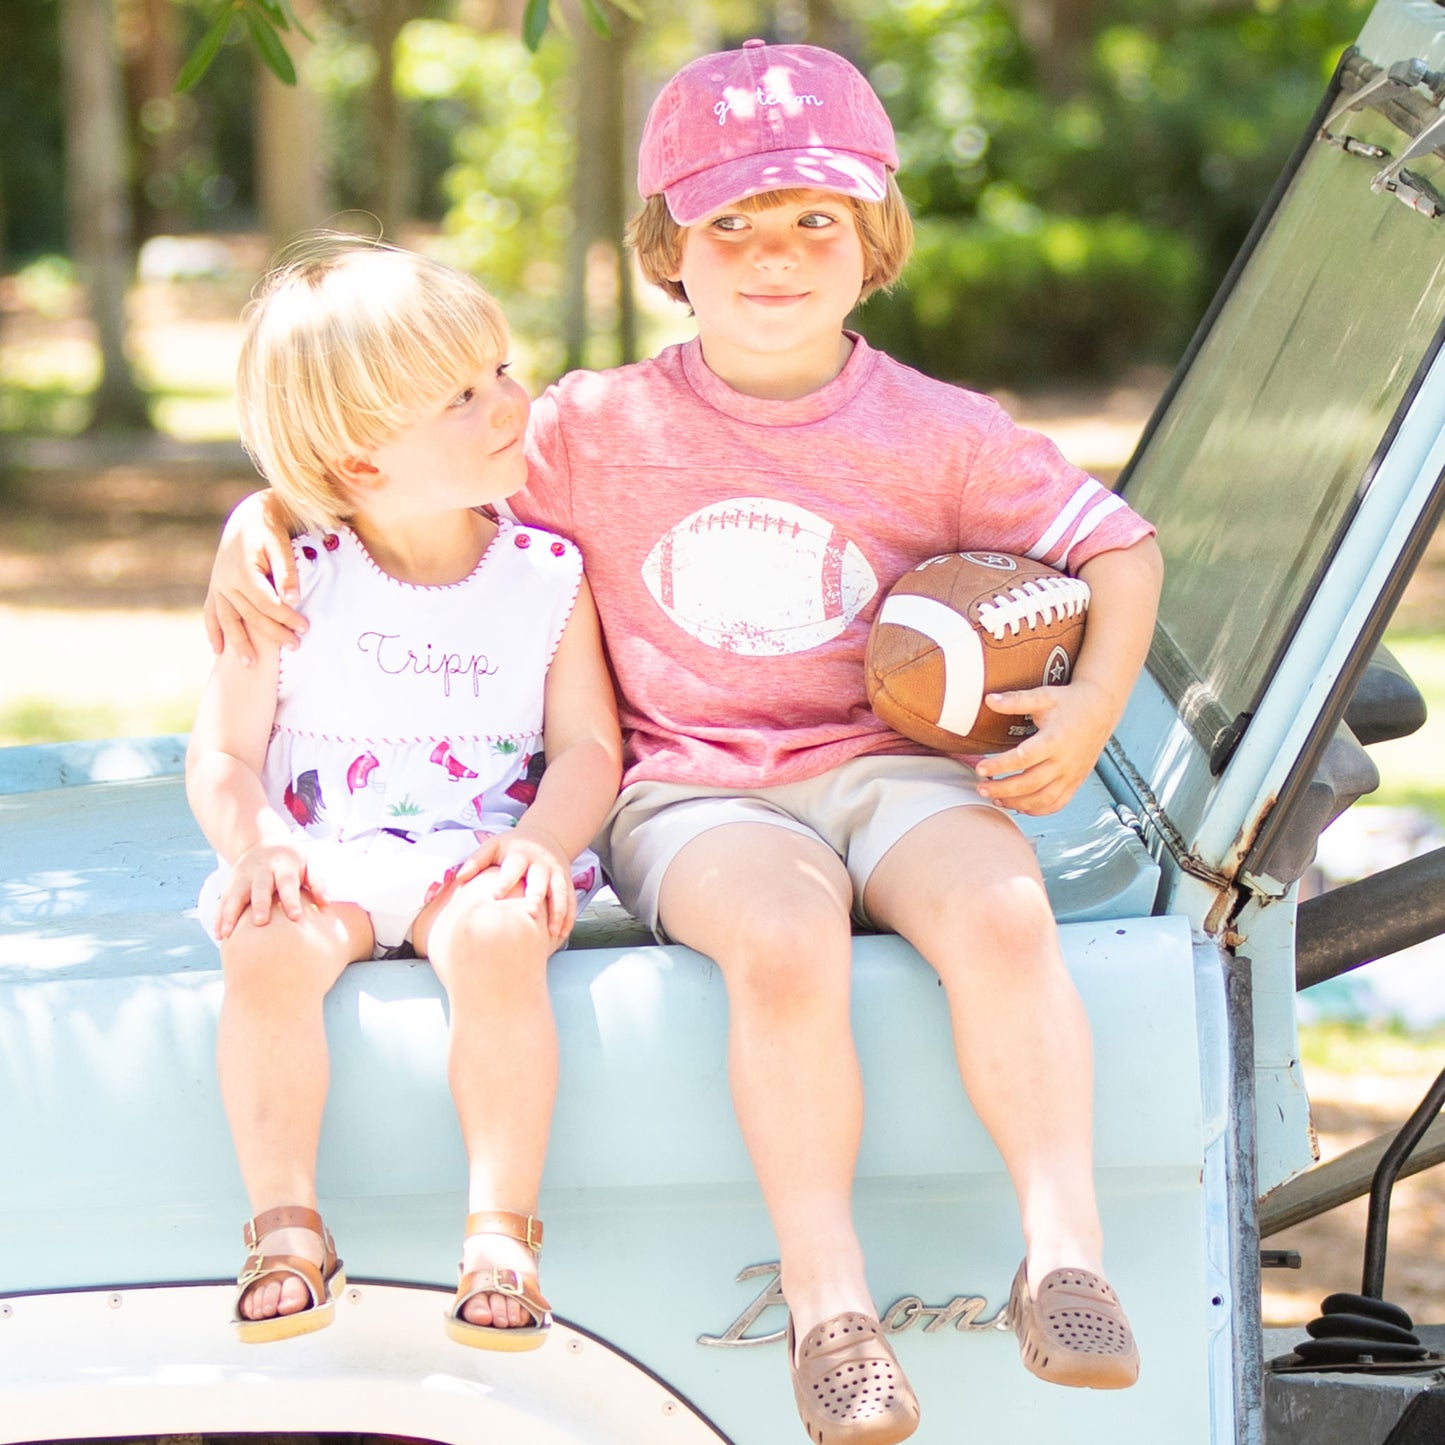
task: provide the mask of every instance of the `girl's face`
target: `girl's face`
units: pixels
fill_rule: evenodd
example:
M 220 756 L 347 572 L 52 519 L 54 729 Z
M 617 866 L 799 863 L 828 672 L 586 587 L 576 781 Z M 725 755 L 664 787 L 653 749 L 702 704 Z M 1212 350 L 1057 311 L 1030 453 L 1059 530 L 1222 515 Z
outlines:
M 457 391 L 377 448 L 369 461 L 385 482 L 386 509 L 394 514 L 452 511 L 500 501 L 521 489 L 527 480 L 523 440 L 530 404 L 525 390 L 507 374 L 506 363 L 464 381 Z M 363 498 L 363 508 L 374 510 L 380 496 Z
M 681 259 L 671 279 L 682 283 L 694 313 L 709 362 L 724 349 L 739 356 L 766 356 L 772 360 L 836 348 L 845 319 L 858 300 L 865 280 L 866 262 L 851 204 L 837 193 L 813 189 L 777 207 L 761 210 L 723 209 L 685 229 Z

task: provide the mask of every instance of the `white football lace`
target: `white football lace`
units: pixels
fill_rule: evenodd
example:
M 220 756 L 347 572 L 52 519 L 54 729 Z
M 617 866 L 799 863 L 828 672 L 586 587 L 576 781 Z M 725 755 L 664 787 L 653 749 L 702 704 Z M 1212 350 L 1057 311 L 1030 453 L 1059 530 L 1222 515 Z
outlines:
M 1087 609 L 1090 595 L 1088 585 L 1079 578 L 1062 576 L 1032 579 L 995 596 L 992 600 L 981 604 L 978 610 L 979 623 L 997 640 L 1003 638 L 1005 631 L 1016 637 L 1024 627 L 1032 629 L 1040 625 L 1075 616 Z

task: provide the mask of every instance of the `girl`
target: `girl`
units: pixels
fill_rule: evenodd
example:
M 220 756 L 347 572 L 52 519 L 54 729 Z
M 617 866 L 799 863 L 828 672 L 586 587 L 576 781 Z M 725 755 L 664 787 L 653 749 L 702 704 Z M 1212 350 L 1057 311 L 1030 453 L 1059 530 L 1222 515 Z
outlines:
M 469 278 L 418 256 L 354 238 L 314 236 L 266 278 L 249 310 L 237 381 L 243 442 L 303 532 L 293 542 L 310 638 L 296 653 L 268 649 L 250 666 L 233 649 L 218 658 L 201 702 L 187 757 L 187 797 L 222 864 L 203 887 L 200 917 L 219 945 L 225 982 L 217 1051 L 222 1094 L 251 1208 L 234 1323 L 243 1341 L 275 1340 L 327 1326 L 345 1276 L 316 1208 L 316 1156 L 328 1075 L 322 999 L 349 962 L 408 951 L 431 960 L 450 998 L 449 1078 L 468 1159 L 469 1206 L 460 1283 L 446 1326 L 460 1342 L 494 1350 L 541 1345 L 551 1317 L 536 1276 L 543 1226 L 534 1218 L 557 1075 L 557 1048 L 544 970 L 599 878 L 587 846 L 618 790 L 621 740 L 596 614 L 576 546 L 548 532 L 492 520 L 477 510 L 523 487 L 527 395 L 507 374 L 508 329 L 497 305 Z M 458 884 L 456 866 L 472 856 L 482 871 Z M 509 1040 L 504 1057 L 484 1045 L 497 1035 Z

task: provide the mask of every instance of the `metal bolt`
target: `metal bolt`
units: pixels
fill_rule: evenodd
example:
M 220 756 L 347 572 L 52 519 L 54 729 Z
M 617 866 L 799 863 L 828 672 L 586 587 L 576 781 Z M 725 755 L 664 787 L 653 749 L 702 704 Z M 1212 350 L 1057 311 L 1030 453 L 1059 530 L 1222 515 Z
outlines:
M 574 1337 L 568 1340 L 566 1348 L 570 1354 L 577 1355 L 583 1351 L 583 1342 L 579 1339 Z
M 359 1288 L 353 1287 L 349 1287 L 346 1292 L 346 1299 L 349 1304 L 358 1305 L 363 1302 L 363 1293 Z
M 8 1303 L 0 1304 L 0 1319 L 10 1319 L 13 1315 L 13 1307 Z
M 663 1415 L 667 1417 L 671 1417 L 676 1415 L 678 1411 L 678 1404 L 674 1399 L 668 1398 L 663 1401 L 661 1408 Z
M 123 1296 L 118 1293 L 112 1293 L 107 1296 L 107 1303 L 110 1308 L 115 1309 L 119 1309 L 123 1303 Z

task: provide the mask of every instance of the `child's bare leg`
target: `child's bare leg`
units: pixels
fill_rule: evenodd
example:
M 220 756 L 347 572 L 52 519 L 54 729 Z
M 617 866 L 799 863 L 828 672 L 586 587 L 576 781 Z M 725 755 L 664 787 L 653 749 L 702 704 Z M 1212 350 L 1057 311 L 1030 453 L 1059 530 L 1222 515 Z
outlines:
M 484 874 L 449 898 L 431 920 L 424 914 L 413 931 L 417 949 L 428 956 L 448 994 L 450 1013 L 448 1076 L 468 1160 L 469 1211 L 500 1210 L 530 1215 L 536 1213 L 558 1076 L 558 1043 L 546 977 L 546 961 L 555 947 L 543 922 L 532 918 L 520 898 L 496 899 L 489 890 L 493 874 Z M 487 1266 L 533 1275 L 537 1261 L 524 1242 L 499 1235 L 477 1235 L 464 1243 L 464 1271 Z M 512 1328 L 532 1322 L 518 1300 L 492 1293 L 469 1300 L 462 1316 L 472 1324 Z
M 816 839 L 766 824 L 735 823 L 716 828 L 687 844 L 667 869 L 660 893 L 660 921 L 669 936 L 713 958 L 726 978 L 730 1011 L 729 1062 L 735 1110 L 775 1229 L 782 1265 L 782 1283 L 800 1340 L 816 1323 L 845 1311 L 874 1312 L 851 1212 L 851 1192 L 863 1117 L 862 1083 L 850 1027 L 851 883 L 834 852 Z
M 1062 959 L 1052 914 L 1031 847 L 1008 817 L 983 807 L 961 807 L 936 815 L 912 829 L 885 855 L 866 885 L 865 906 L 871 920 L 908 938 L 938 972 L 946 988 L 960 1073 L 973 1106 L 999 1149 L 1019 1199 L 1031 1289 L 1055 1267 L 1085 1268 L 1102 1275 L 1102 1240 L 1092 1170 L 1092 1050 L 1087 1015 Z
M 225 986 L 218 1028 L 217 1054 L 220 1089 L 253 1215 L 281 1205 L 316 1206 L 315 1169 L 329 1070 L 322 1001 L 350 961 L 371 954 L 372 932 L 365 912 L 351 904 L 321 909 L 306 898 L 302 920 L 294 924 L 276 908 L 263 928 L 252 925 L 248 913 L 220 947 Z M 302 1309 L 311 1302 L 300 1279 L 264 1280 L 246 1293 L 239 1308 L 246 1319 L 261 1319 Z M 321 1263 L 321 1241 L 308 1230 L 286 1229 L 270 1232 L 258 1244 L 258 1254 L 295 1254 Z

